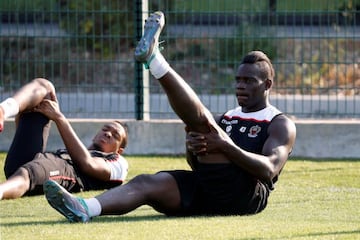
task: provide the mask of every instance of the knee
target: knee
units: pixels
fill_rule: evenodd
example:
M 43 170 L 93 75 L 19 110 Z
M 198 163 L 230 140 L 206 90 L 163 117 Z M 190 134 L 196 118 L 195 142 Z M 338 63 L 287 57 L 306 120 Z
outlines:
M 143 195 L 149 197 L 154 192 L 157 187 L 157 182 L 155 178 L 155 175 L 151 174 L 140 174 L 129 181 L 128 185 L 135 191 L 141 192 Z
M 36 78 L 33 80 L 32 81 L 40 86 L 45 89 L 46 89 L 47 93 L 51 93 L 55 94 L 55 88 L 52 82 L 51 81 L 44 78 Z
M 175 180 L 170 174 L 163 172 L 159 172 L 155 174 L 142 174 L 135 177 L 129 182 L 133 188 L 135 191 L 135 189 L 140 191 L 144 194 L 150 198 L 153 198 L 158 199 L 159 195 L 164 195 L 168 194 L 174 190 L 177 189 L 177 184 Z
M 151 179 L 151 175 L 149 174 L 142 174 L 135 176 L 131 181 L 132 185 L 141 189 L 144 189 L 148 183 L 149 184 L 152 180 Z

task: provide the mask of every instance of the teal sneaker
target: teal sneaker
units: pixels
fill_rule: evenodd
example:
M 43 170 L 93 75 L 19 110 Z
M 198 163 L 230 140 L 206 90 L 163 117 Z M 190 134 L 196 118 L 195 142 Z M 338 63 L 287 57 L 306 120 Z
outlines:
M 160 34 L 165 24 L 165 19 L 164 15 L 161 11 L 157 11 L 153 13 L 145 20 L 144 31 L 143 35 L 138 44 L 135 50 L 135 59 L 140 62 L 144 63 L 145 65 L 149 65 L 154 55 L 154 52 L 158 51 L 159 39 Z
M 43 186 L 45 196 L 49 204 L 56 210 L 64 216 L 71 222 L 87 222 L 91 219 L 88 213 L 88 208 L 86 204 L 82 198 L 76 197 L 72 195 L 66 190 L 56 182 L 52 180 L 47 180 Z

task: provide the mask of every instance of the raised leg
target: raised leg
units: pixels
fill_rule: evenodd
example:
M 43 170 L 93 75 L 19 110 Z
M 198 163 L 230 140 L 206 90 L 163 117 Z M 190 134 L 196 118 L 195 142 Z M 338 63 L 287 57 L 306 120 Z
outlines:
M 41 78 L 36 78 L 22 87 L 11 97 L 7 99 L 0 103 L 0 132 L 3 131 L 4 125 L 4 120 L 10 117 L 13 117 L 19 113 L 23 112 L 27 110 L 30 110 L 40 103 L 44 98 L 48 98 L 57 101 L 55 91 L 53 84 L 49 81 L 45 79 Z
M 202 103 L 191 87 L 185 82 L 183 78 L 172 69 L 160 52 L 158 48 L 160 34 L 165 24 L 165 18 L 162 12 L 158 11 L 150 15 L 148 19 L 146 20 L 144 28 L 144 33 L 135 50 L 135 58 L 140 62 L 144 63 L 146 67 L 148 67 L 155 78 L 158 79 L 161 85 L 168 96 L 169 102 L 173 109 L 182 120 L 187 125 L 188 129 L 200 132 L 209 132 L 209 124 L 216 124 L 214 119 L 210 112 Z

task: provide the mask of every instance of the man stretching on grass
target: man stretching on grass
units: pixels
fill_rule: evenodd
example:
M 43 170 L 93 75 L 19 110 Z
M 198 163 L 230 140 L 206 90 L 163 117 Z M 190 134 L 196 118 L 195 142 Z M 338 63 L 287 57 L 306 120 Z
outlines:
M 171 106 L 186 125 L 187 135 L 187 159 L 193 171 L 180 170 L 170 171 L 162 171 L 152 175 L 144 174 L 135 177 L 126 184 L 107 191 L 93 198 L 87 199 L 76 197 L 70 194 L 53 181 L 49 181 L 44 184 L 44 190 L 48 201 L 50 205 L 72 222 L 88 222 L 93 216 L 125 214 L 143 205 L 148 205 L 160 212 L 170 216 L 217 215 L 244 215 L 258 213 L 266 207 L 269 195 L 292 150 L 295 141 L 296 129 L 294 123 L 277 109 L 269 103 L 269 91 L 273 83 L 274 71 L 271 62 L 265 54 L 259 51 L 251 52 L 243 58 L 236 72 L 236 95 L 239 107 L 228 111 L 215 120 L 212 115 L 185 81 L 171 68 L 158 49 L 158 39 L 165 22 L 163 12 L 154 12 L 146 21 L 144 34 L 135 51 L 135 58 L 149 67 L 151 73 L 160 83 L 167 95 Z
M 112 121 L 104 125 L 95 135 L 91 144 L 88 148 L 84 146 L 59 108 L 54 86 L 49 80 L 41 78 L 36 78 L 22 87 L 11 97 L 0 103 L 0 131 L 3 131 L 5 118 L 16 116 L 16 132 L 6 157 L 4 170 L 7 180 L 0 184 L 0 199 L 14 199 L 25 195 L 43 194 L 43 182 L 49 179 L 56 181 L 69 191 L 74 192 L 99 189 L 106 189 L 122 184 L 128 174 L 128 162 L 120 155 L 127 144 L 127 134 L 126 129 L 119 121 Z M 65 145 L 66 149 L 60 149 L 54 152 L 44 152 L 50 127 L 50 119 L 55 123 Z

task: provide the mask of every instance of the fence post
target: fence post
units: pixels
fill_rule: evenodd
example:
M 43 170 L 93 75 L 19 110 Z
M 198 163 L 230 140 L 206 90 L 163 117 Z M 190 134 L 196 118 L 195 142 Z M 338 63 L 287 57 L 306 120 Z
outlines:
M 149 83 L 149 72 L 145 70 L 142 64 L 134 60 L 135 62 L 135 112 L 135 116 L 137 120 L 150 120 L 150 106 Z M 139 41 L 143 33 L 143 26 L 144 22 L 148 15 L 148 0 L 134 0 L 135 5 L 134 9 L 135 13 L 135 44 Z

